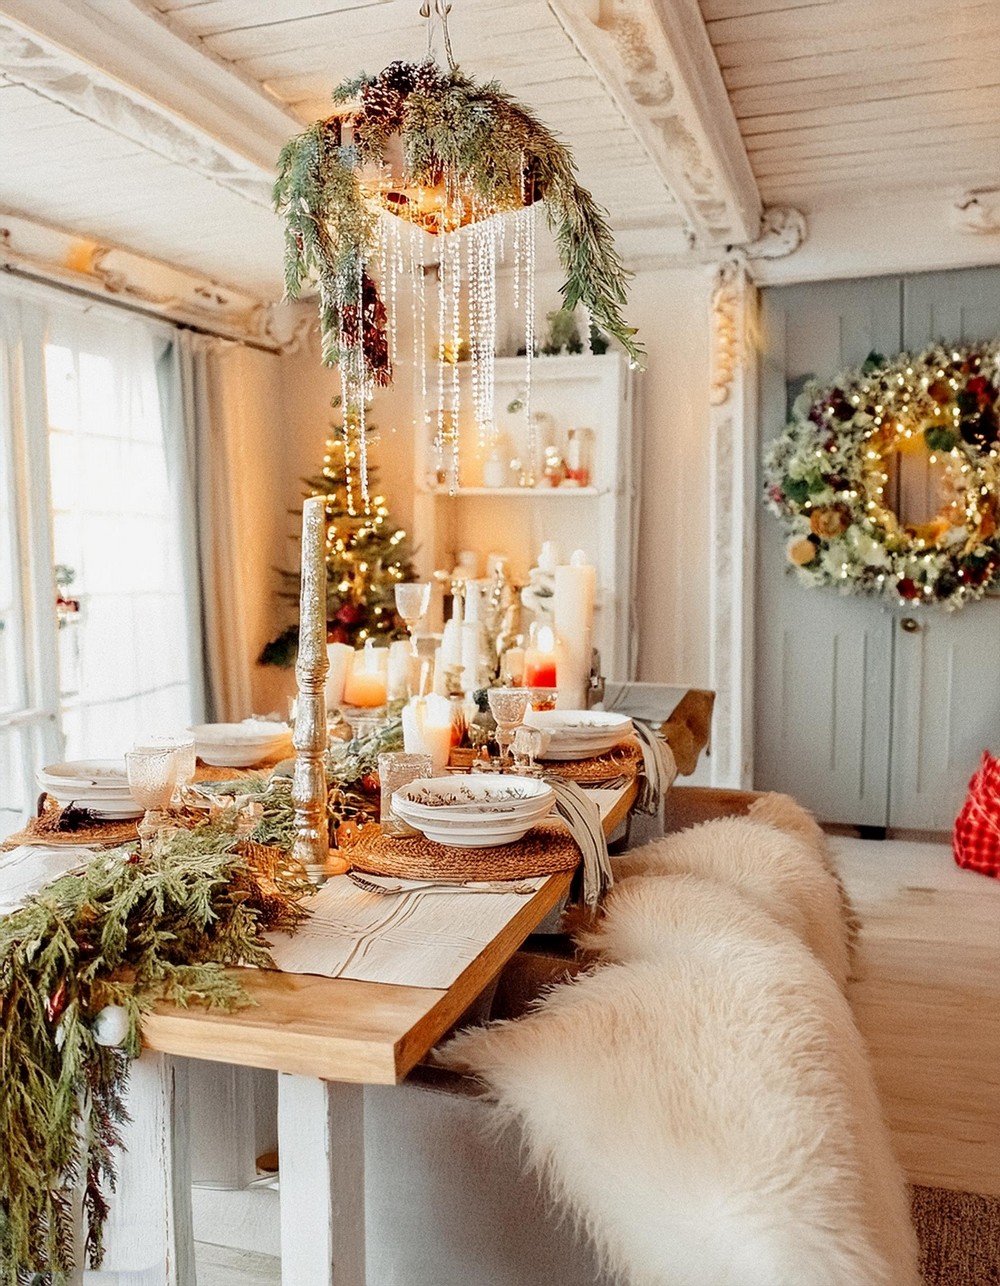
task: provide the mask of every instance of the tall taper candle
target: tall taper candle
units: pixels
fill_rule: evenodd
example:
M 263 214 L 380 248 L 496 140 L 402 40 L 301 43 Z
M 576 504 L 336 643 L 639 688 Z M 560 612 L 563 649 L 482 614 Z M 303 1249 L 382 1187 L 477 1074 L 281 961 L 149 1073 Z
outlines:
M 320 496 L 304 501 L 302 523 L 299 638 L 296 671 L 298 694 L 293 741 L 295 752 L 292 788 L 295 822 L 295 836 L 292 853 L 303 865 L 313 884 L 322 884 L 334 869 L 329 863 L 329 839 L 327 819 L 327 791 L 325 757 L 327 742 L 325 683 L 328 667 L 326 627 L 326 555 L 325 500 Z M 346 871 L 348 864 L 342 863 L 337 869 Z

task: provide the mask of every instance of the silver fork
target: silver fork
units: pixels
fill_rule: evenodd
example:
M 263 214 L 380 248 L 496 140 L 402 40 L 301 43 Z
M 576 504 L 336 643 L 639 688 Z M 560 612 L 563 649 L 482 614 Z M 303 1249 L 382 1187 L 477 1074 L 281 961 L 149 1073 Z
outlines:
M 450 891 L 482 893 L 514 893 L 520 895 L 534 894 L 537 890 L 532 884 L 521 881 L 465 882 L 423 881 L 404 885 L 397 882 L 382 882 L 366 877 L 352 870 L 347 872 L 349 879 L 358 887 L 366 891 L 379 894 L 396 894 L 414 891 L 427 892 L 445 892 Z

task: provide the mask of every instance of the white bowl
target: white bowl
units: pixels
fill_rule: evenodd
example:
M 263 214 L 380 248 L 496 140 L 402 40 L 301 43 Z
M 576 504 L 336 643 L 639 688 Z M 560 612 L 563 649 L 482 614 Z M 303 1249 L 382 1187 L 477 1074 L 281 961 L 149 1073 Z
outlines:
M 416 829 L 422 829 L 425 838 L 448 847 L 467 848 L 485 848 L 510 844 L 517 842 L 532 828 L 533 822 L 517 824 L 503 829 L 486 832 L 475 830 L 466 831 L 447 828 L 436 828 L 425 823 L 422 828 L 411 822 Z
M 431 817 L 408 806 L 404 802 L 393 799 L 392 813 L 419 829 L 427 825 L 445 830 L 480 830 L 484 833 L 526 823 L 533 825 L 548 815 L 552 809 L 555 799 L 547 799 L 531 810 L 512 811 L 500 806 L 488 812 L 444 809 L 435 810 L 436 816 Z
M 252 745 L 281 741 L 288 736 L 290 731 L 288 725 L 262 720 L 245 720 L 239 723 L 219 723 L 196 725 L 187 730 L 199 744 Z
M 533 812 L 543 801 L 550 801 L 555 797 L 551 787 L 536 778 L 507 775 L 497 776 L 472 775 L 463 777 L 436 777 L 415 780 L 393 794 L 393 807 L 398 801 L 409 811 L 431 819 L 447 815 L 481 816 L 496 808 L 503 808 L 507 813 L 520 814 Z
M 196 754 L 205 764 L 227 767 L 248 767 L 279 754 L 286 745 L 290 730 L 287 725 L 263 720 L 246 720 L 241 723 L 226 723 L 195 725 L 188 730 L 195 739 Z
M 559 710 L 535 711 L 528 709 L 524 721 L 549 732 L 554 736 L 566 735 L 588 737 L 614 732 L 623 736 L 632 731 L 633 726 L 630 717 L 613 712 L 590 710 Z

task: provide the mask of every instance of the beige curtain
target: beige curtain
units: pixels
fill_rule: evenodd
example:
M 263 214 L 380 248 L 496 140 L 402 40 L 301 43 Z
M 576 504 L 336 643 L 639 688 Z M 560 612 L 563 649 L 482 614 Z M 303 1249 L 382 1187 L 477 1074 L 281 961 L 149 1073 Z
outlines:
M 255 713 L 253 698 L 253 668 L 273 618 L 273 548 L 276 525 L 284 524 L 279 447 L 275 433 L 279 412 L 279 358 L 233 342 L 179 330 L 167 360 L 175 365 L 179 411 L 195 476 L 197 573 L 201 584 L 201 629 L 204 664 L 206 719 L 235 722 Z

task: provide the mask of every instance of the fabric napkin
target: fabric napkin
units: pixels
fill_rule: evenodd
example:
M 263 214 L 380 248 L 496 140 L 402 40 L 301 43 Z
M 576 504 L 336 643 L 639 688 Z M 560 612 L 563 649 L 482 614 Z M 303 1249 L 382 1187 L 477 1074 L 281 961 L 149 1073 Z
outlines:
M 614 883 L 599 806 L 575 782 L 550 774 L 543 779 L 555 791 L 557 811 L 569 829 L 581 852 L 583 868 L 582 892 L 585 904 L 590 907 L 596 906 L 603 894 Z

